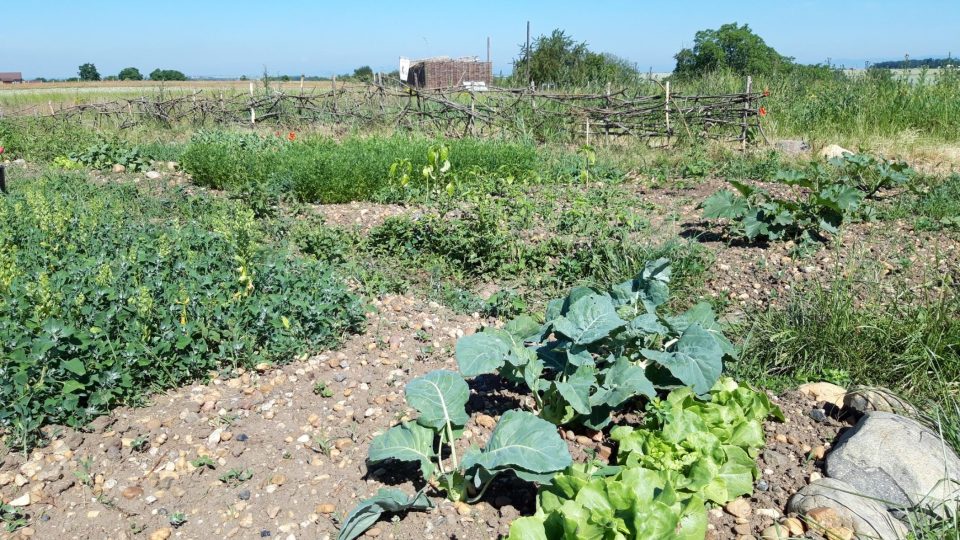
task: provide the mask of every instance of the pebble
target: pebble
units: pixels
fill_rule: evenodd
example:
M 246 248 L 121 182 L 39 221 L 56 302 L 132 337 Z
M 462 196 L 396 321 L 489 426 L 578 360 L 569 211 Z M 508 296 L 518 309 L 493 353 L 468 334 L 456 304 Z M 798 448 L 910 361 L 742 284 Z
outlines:
M 172 529 L 168 527 L 162 528 L 155 531 L 150 534 L 149 540 L 167 540 L 172 534 Z
M 738 498 L 726 504 L 724 508 L 728 513 L 736 517 L 745 517 L 751 514 L 752 510 L 748 501 L 742 498 Z
M 241 433 L 242 434 L 239 434 L 235 437 L 236 441 L 241 442 L 245 442 L 249 440 L 249 436 L 245 434 Z
M 122 496 L 127 499 L 134 499 L 140 497 L 144 492 L 142 488 L 138 486 L 129 486 L 122 491 Z
M 804 527 L 803 523 L 800 519 L 793 517 L 788 517 L 781 521 L 781 525 L 787 529 L 789 536 L 796 537 L 802 536 L 804 532 Z
M 31 505 L 31 495 L 28 493 L 26 493 L 17 498 L 16 498 L 6 503 L 10 506 L 15 507 L 25 507 Z
M 333 514 L 336 510 L 336 506 L 331 503 L 324 503 L 318 504 L 315 508 L 315 512 L 322 514 Z
M 475 419 L 477 424 L 482 427 L 489 429 L 493 429 L 496 424 L 496 420 L 492 416 L 482 413 L 477 415 Z
M 250 499 L 251 495 L 251 494 L 250 490 L 244 490 L 238 493 L 238 498 L 243 501 L 246 501 Z
M 809 413 L 810 418 L 817 422 L 821 423 L 826 422 L 827 418 L 826 414 L 824 410 L 819 408 L 813 408 Z
M 763 492 L 768 491 L 769 487 L 769 483 L 764 479 L 761 479 L 757 481 L 756 485 L 756 489 L 759 491 Z
M 775 524 L 764 529 L 761 533 L 761 540 L 786 540 L 792 536 L 786 527 L 779 524 Z

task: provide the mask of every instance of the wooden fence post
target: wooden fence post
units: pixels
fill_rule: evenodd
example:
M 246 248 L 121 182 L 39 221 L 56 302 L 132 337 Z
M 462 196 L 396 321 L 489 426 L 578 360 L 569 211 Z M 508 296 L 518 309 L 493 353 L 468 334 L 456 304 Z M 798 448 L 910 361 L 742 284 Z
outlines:
M 254 85 L 252 81 L 249 84 L 249 92 L 251 97 L 250 106 L 250 119 L 251 125 L 255 125 L 256 120 L 256 116 L 253 97 L 254 95 Z
M 666 132 L 667 144 L 669 145 L 670 136 L 671 132 L 670 113 L 670 81 L 666 81 L 665 86 L 665 112 Z
M 741 151 L 746 151 L 748 124 L 748 116 L 752 106 L 752 102 L 750 94 L 752 87 L 752 77 L 747 75 L 744 108 L 742 118 L 741 143 Z

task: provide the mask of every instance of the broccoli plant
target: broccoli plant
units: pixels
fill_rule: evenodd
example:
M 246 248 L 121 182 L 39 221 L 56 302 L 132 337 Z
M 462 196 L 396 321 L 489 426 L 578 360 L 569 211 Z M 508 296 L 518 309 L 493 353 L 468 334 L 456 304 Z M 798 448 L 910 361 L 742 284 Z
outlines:
M 481 498 L 495 477 L 509 471 L 522 480 L 546 482 L 573 462 L 566 445 L 559 435 L 554 425 L 526 411 L 512 410 L 503 414 L 483 449 L 471 445 L 461 457 L 457 452 L 456 443 L 469 417 L 465 407 L 469 397 L 469 386 L 457 372 L 438 370 L 408 382 L 405 391 L 406 401 L 420 413 L 416 420 L 400 424 L 375 437 L 370 446 L 368 462 L 374 464 L 393 460 L 418 463 L 424 479 L 431 485 L 443 491 L 451 501 L 475 502 Z M 372 505 L 371 500 L 363 501 L 345 522 L 341 529 L 340 540 L 354 538 L 375 522 L 369 520 L 370 514 L 387 507 L 398 510 L 425 506 L 420 495 L 408 498 L 382 492 L 380 502 Z M 366 527 L 358 527 L 359 522 L 366 523 Z
M 594 429 L 603 429 L 610 421 L 610 413 L 638 396 L 654 397 L 658 390 L 690 385 L 697 394 L 706 395 L 720 376 L 724 358 L 735 355 L 734 348 L 722 334 L 709 304 L 700 304 L 676 317 L 659 311 L 669 298 L 670 262 L 664 258 L 648 263 L 638 277 L 604 290 L 582 287 L 573 289 L 568 297 L 548 302 L 545 325 L 537 325 L 530 316 L 514 319 L 502 329 L 489 329 L 460 339 L 456 346 L 456 356 L 460 371 L 466 378 L 495 372 L 513 383 L 527 385 L 534 400 L 540 417 L 556 424 L 578 423 Z

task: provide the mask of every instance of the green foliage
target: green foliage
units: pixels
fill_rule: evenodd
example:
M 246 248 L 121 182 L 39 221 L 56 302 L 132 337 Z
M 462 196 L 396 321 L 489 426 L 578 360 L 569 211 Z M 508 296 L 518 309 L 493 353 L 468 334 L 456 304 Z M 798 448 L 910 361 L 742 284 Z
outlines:
M 741 26 L 736 23 L 728 23 L 715 30 L 711 29 L 699 31 L 695 35 L 693 49 L 681 49 L 675 57 L 677 62 L 674 73 L 685 78 L 722 70 L 730 70 L 741 75 L 755 75 L 769 74 L 790 66 L 792 59 L 781 55 L 768 45 L 745 24 Z
M 542 480 L 570 465 L 571 458 L 565 444 L 552 425 L 525 411 L 514 410 L 506 412 L 500 419 L 484 449 L 470 446 L 462 460 L 458 460 L 455 443 L 469 417 L 464 408 L 470 395 L 468 385 L 458 373 L 440 370 L 431 372 L 408 383 L 406 390 L 407 402 L 420 413 L 416 421 L 398 425 L 378 436 L 371 443 L 368 461 L 373 464 L 390 459 L 417 462 L 425 479 L 437 482 L 450 500 L 457 501 L 479 498 L 496 475 L 510 471 L 524 480 Z M 446 445 L 451 449 L 451 464 L 446 465 L 440 450 Z
M 332 397 L 334 394 L 325 381 L 319 381 L 315 383 L 312 390 L 314 394 L 326 398 Z
M 897 187 L 908 186 L 912 179 L 916 176 L 916 172 L 904 161 L 886 161 L 867 154 L 845 154 L 841 157 L 831 159 L 830 164 L 838 168 L 842 182 L 863 192 L 866 198 L 870 198 L 880 191 Z
M 351 138 L 338 142 L 327 138 L 309 137 L 293 142 L 284 137 L 263 137 L 255 135 L 224 132 L 203 132 L 194 137 L 181 156 L 181 164 L 198 184 L 219 189 L 237 191 L 249 185 L 265 186 L 275 192 L 282 192 L 297 200 L 308 202 L 333 203 L 377 199 L 396 200 L 407 196 L 406 185 L 401 189 L 390 181 L 391 165 L 405 158 L 410 159 L 410 170 L 418 173 L 407 178 L 411 189 L 425 186 L 436 189 L 442 163 L 433 165 L 432 176 L 421 174 L 427 166 L 431 147 L 441 148 L 426 138 L 386 137 Z M 486 171 L 502 171 L 517 176 L 528 175 L 537 168 L 536 149 L 532 145 L 473 139 L 462 139 L 444 145 L 464 170 L 475 168 Z
M 252 478 L 253 476 L 253 469 L 242 469 L 232 468 L 219 477 L 220 482 L 233 486 L 238 485 Z
M 726 231 L 732 237 L 745 239 L 749 241 L 799 239 L 805 242 L 814 242 L 822 233 L 836 234 L 840 227 L 859 207 L 864 196 L 860 190 L 829 176 L 814 165 L 809 171 L 781 170 L 774 179 L 777 184 L 790 188 L 783 197 L 764 189 L 733 180 L 728 181 L 737 191 L 721 190 L 709 197 L 702 205 L 705 219 L 726 219 Z
M 598 82 L 626 83 L 636 81 L 637 73 L 633 65 L 623 59 L 608 53 L 596 53 L 589 50 L 585 42 L 577 43 L 562 30 L 556 29 L 548 36 L 544 35 L 537 37 L 531 45 L 529 56 L 525 45 L 521 47 L 520 55 L 514 62 L 514 78 L 518 80 L 526 76 L 529 67 L 530 80 L 539 85 L 579 85 Z
M 185 74 L 177 70 L 167 69 L 161 69 L 157 68 L 150 73 L 149 78 L 153 81 L 185 81 L 189 79 Z
M 150 169 L 150 161 L 137 146 L 127 147 L 115 142 L 101 141 L 88 147 L 83 152 L 72 153 L 68 156 L 71 161 L 93 168 L 103 170 L 108 169 L 116 164 L 123 165 L 127 171 L 134 172 L 144 171 Z
M 86 63 L 79 66 L 78 71 L 79 77 L 81 81 L 98 81 L 102 79 L 94 64 L 90 63 Z
M 322 262 L 292 258 L 283 250 L 263 245 L 252 212 L 236 202 L 181 196 L 144 197 L 133 186 L 95 185 L 67 174 L 17 182 L 10 194 L 0 199 L 0 357 L 0 429 L 11 434 L 10 443 L 23 447 L 33 443 L 40 427 L 51 422 L 80 426 L 119 403 L 137 403 L 146 392 L 172 387 L 225 367 L 251 366 L 261 362 L 282 363 L 303 352 L 337 344 L 345 333 L 359 329 L 363 320 L 360 304 Z
M 649 262 L 636 278 L 604 290 L 581 287 L 573 289 L 567 297 L 547 303 L 546 323 L 540 327 L 529 317 L 516 318 L 502 329 L 491 329 L 459 339 L 456 346 L 456 357 L 460 371 L 466 378 L 493 372 L 515 383 L 526 385 L 540 409 L 540 416 L 556 424 L 579 423 L 599 430 L 610 422 L 610 413 L 638 396 L 655 397 L 657 390 L 680 384 L 692 386 L 700 395 L 707 393 L 720 376 L 724 357 L 734 356 L 734 348 L 723 336 L 709 306 L 701 303 L 678 317 L 657 313 L 669 298 L 670 264 L 666 259 Z
M 359 81 L 365 82 L 369 82 L 373 80 L 373 70 L 368 66 L 367 65 L 356 68 L 353 73 L 353 78 Z
M 169 520 L 170 525 L 174 527 L 174 528 L 178 528 L 187 522 L 188 520 L 184 512 L 180 511 L 176 511 L 171 514 Z
M 689 388 L 673 390 L 664 401 L 654 400 L 648 407 L 646 424 L 643 428 L 615 427 L 610 436 L 619 443 L 616 466 L 602 468 L 592 464 L 575 464 L 539 489 L 536 515 L 516 520 L 511 526 L 509 539 L 515 540 L 601 538 L 699 539 L 704 537 L 707 527 L 705 501 L 719 505 L 752 492 L 753 482 L 759 475 L 754 459 L 764 444 L 763 420 L 772 415 L 782 420 L 782 413 L 761 393 L 739 386 L 730 379 L 721 379 L 710 392 L 708 402 L 697 399 Z
M 364 500 L 348 514 L 344 520 L 336 540 L 353 540 L 361 535 L 378 521 L 384 512 L 427 511 L 435 507 L 422 491 L 410 497 L 398 489 L 386 488 L 381 488 L 375 496 Z
M 126 80 L 137 81 L 142 81 L 144 78 L 138 68 L 134 67 L 128 67 L 121 70 L 118 75 L 117 78 L 122 81 Z
M 28 515 L 22 509 L 5 504 L 0 501 L 0 522 L 7 533 L 12 533 L 28 525 Z
M 4 157 L 12 159 L 22 158 L 27 160 L 48 163 L 60 156 L 66 156 L 84 151 L 97 137 L 95 133 L 78 124 L 50 118 L 22 118 L 14 120 L 0 120 L 0 145 L 5 147 Z

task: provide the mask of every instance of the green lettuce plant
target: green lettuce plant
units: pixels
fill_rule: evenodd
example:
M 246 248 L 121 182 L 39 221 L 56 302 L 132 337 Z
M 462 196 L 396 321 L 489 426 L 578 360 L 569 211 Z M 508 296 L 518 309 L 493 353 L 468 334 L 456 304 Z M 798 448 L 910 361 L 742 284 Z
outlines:
M 521 518 L 511 524 L 509 540 L 650 539 L 703 539 L 707 528 L 706 502 L 721 504 L 750 493 L 757 475 L 754 458 L 764 443 L 763 420 L 770 416 L 783 419 L 782 413 L 772 405 L 766 395 L 738 385 L 730 379 L 721 379 L 710 392 L 709 400 L 699 400 L 689 388 L 674 389 L 665 400 L 653 400 L 648 407 L 645 426 L 639 428 L 619 427 L 612 429 L 611 436 L 619 442 L 616 465 L 576 464 L 555 477 L 552 483 L 542 485 L 538 494 L 536 514 Z
M 709 304 L 699 304 L 681 315 L 671 315 L 660 312 L 669 297 L 670 264 L 665 258 L 648 263 L 638 277 L 604 290 L 582 287 L 573 289 L 568 296 L 548 303 L 545 324 L 539 326 L 529 317 L 518 317 L 501 329 L 489 329 L 460 339 L 456 346 L 456 356 L 461 374 L 467 377 L 496 373 L 514 383 L 526 385 L 535 401 L 540 417 L 557 424 L 579 423 L 600 430 L 610 422 L 610 413 L 639 395 L 653 399 L 659 390 L 690 385 L 697 394 L 706 394 L 721 375 L 724 358 L 735 355 L 735 349 L 723 335 Z

